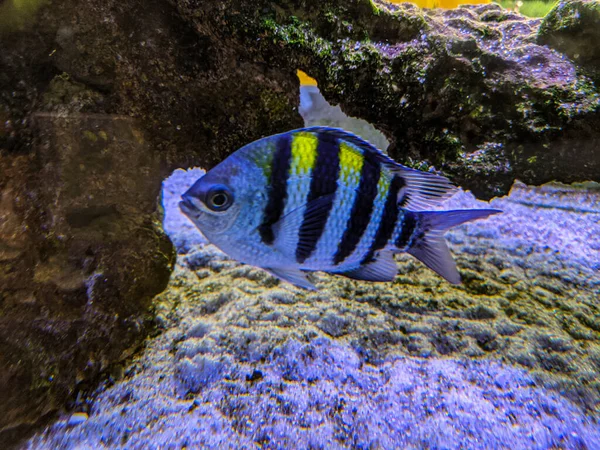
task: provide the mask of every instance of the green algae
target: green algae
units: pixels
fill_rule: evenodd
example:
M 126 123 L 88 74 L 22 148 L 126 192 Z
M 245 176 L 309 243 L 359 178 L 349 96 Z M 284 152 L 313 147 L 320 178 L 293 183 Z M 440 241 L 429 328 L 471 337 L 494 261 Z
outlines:
M 544 17 L 537 34 L 537 41 L 542 44 L 548 45 L 563 53 L 576 62 L 580 68 L 597 82 L 600 78 L 600 66 L 598 62 L 600 57 L 600 51 L 597 45 L 589 44 L 598 42 L 600 38 L 600 3 L 596 0 L 559 1 L 552 10 Z
M 35 25 L 36 21 L 35 18 L 38 11 L 43 5 L 48 3 L 48 0 L 9 0 L 0 4 L 0 34 L 31 29 Z
M 99 92 L 90 88 L 85 84 L 75 81 L 67 74 L 64 73 L 57 76 L 52 79 L 43 95 L 43 109 L 46 111 L 81 112 L 95 111 L 100 103 L 104 100 L 104 96 Z
M 518 0 L 499 0 L 498 2 L 504 8 L 513 10 L 517 8 L 519 13 L 532 18 L 543 17 L 555 6 L 556 2 L 555 0 L 528 0 L 519 2 Z

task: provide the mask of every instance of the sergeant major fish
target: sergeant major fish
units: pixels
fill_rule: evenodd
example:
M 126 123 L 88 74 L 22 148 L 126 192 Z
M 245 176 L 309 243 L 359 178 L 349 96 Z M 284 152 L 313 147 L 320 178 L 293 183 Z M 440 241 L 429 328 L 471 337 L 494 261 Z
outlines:
M 362 138 L 340 129 L 321 127 L 311 127 L 262 138 L 239 149 L 199 179 L 182 196 L 180 208 L 210 242 L 235 259 L 264 269 L 278 277 L 302 288 L 316 289 L 306 276 L 308 271 L 322 271 L 358 280 L 389 281 L 394 280 L 398 270 L 393 255 L 402 252 L 411 254 L 451 283 L 460 284 L 460 276 L 443 237 L 443 232 L 451 227 L 500 212 L 492 209 L 441 211 L 423 211 L 450 196 L 457 189 L 445 177 L 400 165 Z

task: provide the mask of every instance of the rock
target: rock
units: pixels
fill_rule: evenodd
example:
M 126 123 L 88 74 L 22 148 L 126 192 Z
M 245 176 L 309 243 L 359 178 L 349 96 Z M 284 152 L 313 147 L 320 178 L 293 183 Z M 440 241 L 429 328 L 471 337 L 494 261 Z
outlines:
M 158 159 L 150 154 L 147 141 L 135 120 L 123 116 L 82 114 L 59 115 L 40 113 L 32 116 L 32 133 L 36 138 L 32 154 L 18 156 L 10 154 L 0 156 L 0 234 L 2 243 L 0 247 L 0 396 L 2 400 L 0 419 L 0 437 L 7 440 L 39 417 L 54 411 L 78 391 L 85 390 L 116 362 L 129 356 L 151 327 L 150 299 L 166 286 L 174 261 L 172 246 L 162 230 L 156 210 L 157 186 L 154 180 L 160 177 Z
M 600 47 L 592 44 L 600 41 L 600 2 L 596 0 L 575 0 L 573 1 L 560 1 L 544 18 L 538 31 L 537 38 L 538 43 L 547 45 L 566 55 L 576 63 L 589 72 L 597 83 L 600 79 Z
M 541 340 L 509 338 L 487 355 L 473 360 L 466 355 L 480 346 L 468 345 L 462 353 L 437 359 L 434 347 L 417 346 L 426 358 L 408 356 L 401 345 L 390 349 L 378 364 L 369 363 L 346 338 L 331 338 L 316 328 L 308 315 L 344 307 L 353 322 L 347 333 L 354 337 L 365 336 L 372 327 L 367 321 L 372 316 L 386 317 L 389 324 L 395 319 L 381 312 L 381 305 L 369 305 L 323 293 L 317 302 L 313 293 L 296 292 L 297 304 L 283 304 L 265 294 L 275 291 L 252 281 L 263 293 L 238 297 L 233 304 L 207 317 L 197 305 L 203 300 L 184 294 L 199 287 L 190 269 L 179 263 L 168 288 L 155 299 L 171 313 L 168 330 L 149 340 L 143 353 L 139 355 L 130 376 L 97 393 L 89 419 L 73 429 L 53 423 L 22 446 L 27 449 L 122 447 L 222 448 L 224 444 L 237 448 L 267 447 L 272 448 L 506 448 L 596 448 L 600 433 L 596 418 L 563 396 L 566 380 L 558 381 L 550 370 L 541 383 L 536 373 L 511 365 L 517 357 L 530 355 L 532 367 L 538 368 L 545 362 L 532 352 Z M 195 347 L 197 324 L 211 319 L 211 328 L 200 340 L 212 336 L 216 344 L 193 356 L 182 349 L 188 343 Z M 574 374 L 571 389 L 582 389 L 583 381 L 597 384 L 597 373 L 578 355 L 581 370 Z M 280 327 L 260 315 L 260 311 L 276 309 L 296 317 L 292 326 Z M 230 277 L 224 291 L 242 289 L 242 280 L 231 278 L 231 274 L 214 273 L 215 277 Z M 590 342 L 586 346 L 596 368 L 600 367 L 598 345 Z M 248 351 L 259 340 L 265 352 L 249 361 Z M 238 325 L 240 315 L 252 319 L 251 335 Z M 489 332 L 486 317 L 475 330 Z M 448 305 L 440 314 L 449 315 L 457 305 Z M 420 322 L 425 318 L 416 315 L 404 321 Z M 331 292 L 336 284 L 332 276 L 326 291 Z M 461 323 L 475 325 L 478 319 L 469 318 Z M 459 328 L 445 331 L 455 335 L 463 332 Z M 386 321 L 382 319 L 376 326 L 383 327 Z M 350 282 L 358 288 L 364 283 Z
M 325 349 L 339 344 L 349 346 L 364 365 L 380 367 L 392 354 L 446 360 L 492 359 L 531 371 L 539 386 L 566 397 L 595 417 L 600 411 L 600 384 L 598 375 L 600 343 L 597 294 L 600 284 L 598 252 L 599 245 L 600 193 L 596 188 L 586 189 L 555 184 L 532 188 L 516 182 L 509 196 L 493 200 L 490 204 L 476 201 L 471 193 L 459 192 L 439 209 L 464 209 L 478 207 L 491 207 L 503 210 L 501 215 L 455 228 L 445 235 L 465 283 L 452 286 L 409 255 L 398 255 L 399 275 L 393 283 L 364 283 L 321 273 L 311 274 L 319 292 L 307 292 L 282 282 L 274 286 L 261 277 L 239 277 L 239 271 L 245 265 L 216 268 L 207 263 L 197 267 L 186 263 L 186 256 L 181 255 L 178 264 L 195 273 L 207 271 L 201 277 L 181 278 L 159 297 L 168 298 L 184 321 L 176 327 L 190 327 L 177 340 L 177 354 L 184 360 L 204 353 L 216 358 L 222 355 L 251 365 L 265 374 L 264 368 L 253 365 L 266 361 L 282 361 L 281 377 L 299 383 L 310 382 L 318 371 L 329 373 L 331 366 L 320 366 L 313 372 L 306 372 L 304 365 L 314 357 L 314 342 L 322 342 Z M 194 257 L 199 260 L 222 257 L 209 245 L 196 250 Z
M 202 389 L 219 380 L 225 376 L 228 366 L 232 364 L 226 358 L 218 359 L 204 355 L 197 355 L 192 359 L 186 358 L 177 363 L 176 370 L 176 376 L 180 384 L 180 388 L 184 392 L 197 393 Z
M 549 15 L 540 31 L 540 21 L 509 12 L 494 4 L 466 6 L 451 10 L 421 10 L 409 4 L 394 5 L 381 1 L 357 0 L 335 4 L 309 0 L 298 4 L 231 0 L 214 4 L 196 0 L 171 0 L 185 19 L 199 28 L 211 26 L 225 38 L 239 40 L 255 59 L 271 67 L 299 68 L 316 79 L 325 98 L 353 116 L 365 119 L 384 132 L 392 143 L 389 152 L 396 160 L 421 168 L 435 167 L 483 199 L 506 193 L 516 178 L 528 184 L 539 184 L 553 180 L 571 182 L 598 178 L 600 159 L 595 143 L 600 132 L 599 90 L 580 69 L 578 61 L 565 58 L 563 46 L 555 50 L 543 45 L 552 18 L 564 10 L 585 10 L 581 20 L 573 20 L 571 37 L 577 48 L 591 48 L 598 29 L 594 24 L 597 1 L 567 2 Z M 595 49 L 580 53 L 593 57 Z
M 80 413 L 75 413 L 70 416 L 66 423 L 67 426 L 76 426 L 81 424 L 87 421 L 88 419 L 88 414 L 79 412 Z

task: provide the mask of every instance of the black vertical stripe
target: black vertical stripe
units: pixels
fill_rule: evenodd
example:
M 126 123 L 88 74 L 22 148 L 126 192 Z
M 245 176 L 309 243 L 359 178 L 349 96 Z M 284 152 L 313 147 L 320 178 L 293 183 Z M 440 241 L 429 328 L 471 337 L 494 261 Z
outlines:
M 395 242 L 396 247 L 401 249 L 405 248 L 414 232 L 416 224 L 416 214 L 410 211 L 406 211 L 406 213 L 403 217 L 402 228 L 400 233 L 398 237 Z
M 280 219 L 283 212 L 287 195 L 287 183 L 291 159 L 291 138 L 290 134 L 283 134 L 277 140 L 276 147 L 271 164 L 271 171 L 268 190 L 268 200 L 263 215 L 263 219 L 259 229 L 261 239 L 265 244 L 270 245 L 274 242 L 274 233 L 272 227 Z
M 296 251 L 296 262 L 303 263 L 313 253 L 324 230 L 334 201 L 336 189 L 339 172 L 339 142 L 336 137 L 325 133 L 318 133 L 317 155 L 312 174 L 311 182 L 307 200 L 308 207 L 304 214 L 304 218 L 299 231 L 299 239 Z M 323 196 L 330 196 L 323 204 L 313 202 Z M 311 208 L 311 203 L 319 205 L 318 214 Z
M 358 190 L 352 207 L 351 214 L 348 221 L 343 235 L 333 259 L 333 264 L 337 265 L 341 263 L 350 255 L 354 252 L 371 219 L 371 215 L 374 207 L 374 202 L 377 196 L 378 190 L 378 183 L 381 172 L 381 164 L 371 152 L 364 152 L 364 160 L 362 168 Z
M 371 262 L 376 251 L 382 249 L 386 244 L 393 234 L 396 224 L 399 211 L 398 201 L 397 197 L 400 190 L 405 184 L 403 179 L 395 175 L 391 182 L 390 186 L 377 232 L 368 252 L 363 258 L 360 265 Z

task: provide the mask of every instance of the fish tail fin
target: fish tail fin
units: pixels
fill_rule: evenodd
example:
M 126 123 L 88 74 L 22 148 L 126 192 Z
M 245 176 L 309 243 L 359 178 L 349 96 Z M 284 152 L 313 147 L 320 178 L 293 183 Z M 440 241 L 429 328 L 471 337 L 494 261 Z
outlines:
M 484 218 L 502 211 L 494 209 L 473 209 L 469 210 L 429 211 L 410 212 L 416 216 L 417 229 L 414 241 L 405 251 L 418 259 L 449 282 L 453 284 L 461 284 L 461 278 L 443 235 L 446 230 L 466 222 Z

